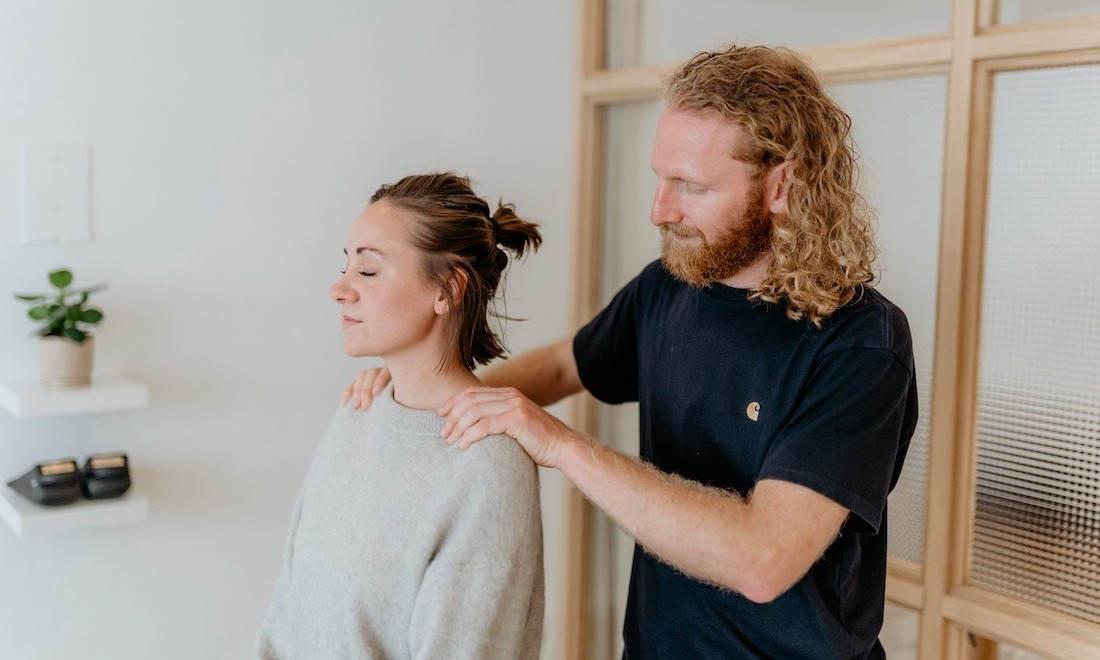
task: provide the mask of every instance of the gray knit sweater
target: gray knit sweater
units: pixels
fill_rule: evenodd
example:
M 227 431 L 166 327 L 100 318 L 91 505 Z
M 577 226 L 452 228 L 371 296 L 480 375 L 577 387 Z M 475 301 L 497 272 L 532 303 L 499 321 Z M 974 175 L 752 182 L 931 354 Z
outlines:
M 293 513 L 283 568 L 255 649 L 256 659 L 416 658 L 421 659 L 522 659 L 538 657 L 544 605 L 541 524 L 537 469 L 516 442 L 505 436 L 491 436 L 464 451 L 448 445 L 439 436 L 444 420 L 432 412 L 409 409 L 394 402 L 391 385 L 364 412 L 345 407 L 338 410 L 318 448 Z

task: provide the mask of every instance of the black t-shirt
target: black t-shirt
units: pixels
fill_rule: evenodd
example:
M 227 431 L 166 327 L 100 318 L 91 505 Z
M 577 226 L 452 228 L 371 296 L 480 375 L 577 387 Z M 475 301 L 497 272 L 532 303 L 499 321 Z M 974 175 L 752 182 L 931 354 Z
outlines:
M 744 495 L 761 479 L 776 479 L 801 484 L 846 507 L 851 513 L 838 538 L 799 582 L 772 602 L 763 605 L 688 577 L 636 547 L 624 628 L 625 658 L 884 658 L 877 636 L 882 624 L 886 568 L 886 499 L 897 480 L 918 415 L 910 332 L 903 312 L 871 288 L 826 319 L 819 329 L 807 321 L 790 321 L 782 306 L 748 300 L 748 291 L 716 285 L 700 289 L 679 283 L 656 261 L 620 291 L 609 305 L 576 335 L 573 347 L 582 382 L 594 396 L 608 403 L 640 401 L 640 457 L 661 470 Z

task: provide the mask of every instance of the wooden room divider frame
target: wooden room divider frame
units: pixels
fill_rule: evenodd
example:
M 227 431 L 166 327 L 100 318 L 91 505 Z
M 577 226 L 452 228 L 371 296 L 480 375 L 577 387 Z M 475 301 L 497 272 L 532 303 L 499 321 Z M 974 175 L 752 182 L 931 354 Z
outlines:
M 921 659 L 996 658 L 998 641 L 1059 658 L 1100 658 L 1100 626 L 966 585 L 975 490 L 977 379 L 987 178 L 994 74 L 1003 71 L 1100 62 L 1100 14 L 1074 19 L 998 26 L 998 0 L 953 0 L 948 34 L 836 45 L 802 50 L 814 63 L 826 84 L 938 73 L 948 75 L 937 296 L 923 564 L 890 558 L 887 599 L 919 612 L 918 654 Z M 573 252 L 575 260 L 572 319 L 576 328 L 592 317 L 600 302 L 600 266 L 606 107 L 618 103 L 660 100 L 663 77 L 673 66 L 605 69 L 606 0 L 577 0 Z M 561 657 L 571 660 L 587 658 L 591 628 L 590 600 L 593 514 L 590 504 L 572 487 L 566 501 L 566 578 L 561 636 Z M 570 419 L 577 429 L 594 435 L 597 421 L 594 400 L 586 396 L 575 397 Z

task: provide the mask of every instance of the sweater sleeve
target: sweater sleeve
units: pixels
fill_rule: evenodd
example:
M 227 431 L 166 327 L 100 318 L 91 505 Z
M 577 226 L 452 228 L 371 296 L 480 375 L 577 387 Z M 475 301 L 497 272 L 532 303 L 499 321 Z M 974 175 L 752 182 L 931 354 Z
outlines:
M 294 546 L 301 515 L 304 492 L 300 492 L 293 507 L 289 529 L 285 542 L 283 566 L 277 578 L 272 599 L 260 629 L 253 653 L 253 657 L 258 660 L 275 660 L 280 657 L 277 648 L 281 637 L 284 633 L 284 627 L 288 619 L 287 604 L 293 597 L 291 592 Z
M 543 607 L 543 581 L 541 519 L 536 468 L 512 439 L 499 436 L 485 439 L 467 451 L 472 460 L 465 461 L 468 474 L 452 526 L 427 569 L 416 600 L 408 632 L 410 655 L 414 659 L 465 658 L 537 659 L 540 649 Z

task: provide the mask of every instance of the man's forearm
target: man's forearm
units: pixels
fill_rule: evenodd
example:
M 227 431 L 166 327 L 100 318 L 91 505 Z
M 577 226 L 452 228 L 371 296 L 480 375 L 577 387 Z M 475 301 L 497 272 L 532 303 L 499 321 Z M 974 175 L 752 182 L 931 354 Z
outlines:
M 566 397 L 581 391 L 582 387 L 573 355 L 571 338 L 511 357 L 479 375 L 482 382 L 491 387 L 513 387 L 521 391 L 525 396 L 541 406 L 549 406 Z
M 746 540 L 746 510 L 743 500 L 734 493 L 703 492 L 702 485 L 691 484 L 662 473 L 652 466 L 607 447 L 589 437 L 570 444 L 557 466 L 584 495 L 607 514 L 648 551 L 695 578 L 741 592 L 745 587 L 725 569 L 726 558 L 738 555 L 739 545 Z M 727 530 L 736 526 L 744 530 L 741 535 L 729 535 Z M 716 523 L 706 519 L 716 514 L 723 518 Z
M 805 488 L 785 482 L 763 481 L 747 499 L 666 473 L 577 434 L 567 441 L 556 466 L 592 501 L 651 553 L 694 578 L 737 592 L 756 602 L 769 602 L 796 582 L 832 541 L 847 513 L 842 507 Z

